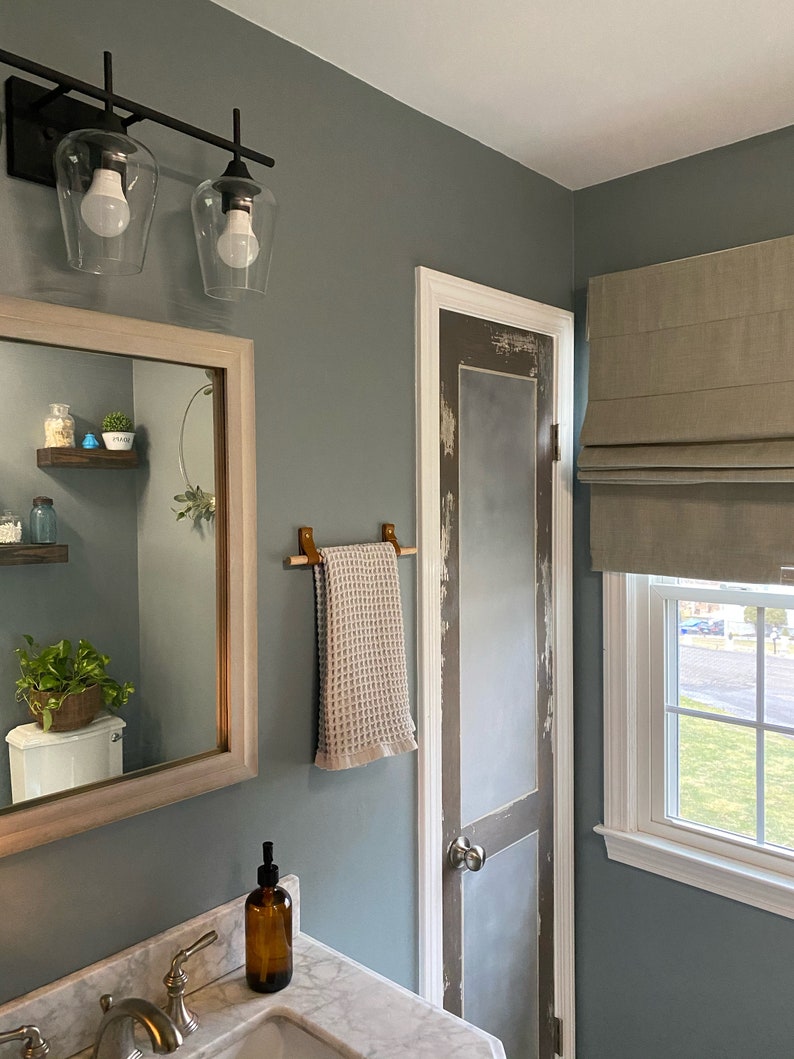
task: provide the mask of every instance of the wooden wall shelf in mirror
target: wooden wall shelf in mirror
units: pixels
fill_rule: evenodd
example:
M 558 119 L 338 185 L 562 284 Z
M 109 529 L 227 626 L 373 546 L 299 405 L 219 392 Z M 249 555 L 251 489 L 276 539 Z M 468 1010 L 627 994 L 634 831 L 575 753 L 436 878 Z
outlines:
M 49 467 L 99 469 L 133 469 L 139 466 L 138 450 L 118 450 L 71 448 L 63 448 L 41 448 L 37 450 L 37 464 L 38 468 Z
M 0 565 L 5 566 L 30 565 L 38 565 L 68 562 L 68 545 L 9 544 L 0 546 Z
M 256 526 L 253 346 L 249 340 L 82 310 L 0 296 L 0 462 L 0 509 L 26 510 L 35 494 L 52 496 L 60 530 L 72 545 L 7 545 L 0 549 L 4 606 L 0 629 L 0 856 L 12 853 L 250 778 L 257 772 Z M 135 691 L 119 714 L 125 723 L 118 768 L 78 787 L 57 787 L 43 794 L 29 778 L 39 776 L 27 753 L 33 719 L 14 695 L 19 669 L 15 648 L 25 647 L 25 634 L 43 646 L 86 639 L 111 659 L 106 670 L 115 681 L 134 683 Z M 56 473 L 60 467 L 110 468 L 124 466 L 139 453 L 38 448 L 49 403 L 69 403 L 79 431 L 91 430 L 111 408 L 133 415 L 142 456 L 136 474 L 78 475 Z M 182 412 L 198 386 L 204 390 L 190 423 L 191 474 L 217 500 L 212 521 L 177 520 L 175 494 L 182 492 L 178 450 Z M 51 563 L 55 555 L 64 556 L 35 575 L 35 592 L 29 574 L 10 569 L 25 562 Z M 37 449 L 37 466 L 32 466 L 31 449 Z

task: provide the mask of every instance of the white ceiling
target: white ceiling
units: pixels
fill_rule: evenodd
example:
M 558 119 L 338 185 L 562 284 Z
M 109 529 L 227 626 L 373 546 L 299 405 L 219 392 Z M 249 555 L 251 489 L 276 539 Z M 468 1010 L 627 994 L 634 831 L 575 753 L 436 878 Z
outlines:
M 484 0 L 231 0 L 213 1 L 315 54 L 416 109 L 475 138 L 569 188 L 584 187 L 794 123 L 794 3 L 790 0 Z

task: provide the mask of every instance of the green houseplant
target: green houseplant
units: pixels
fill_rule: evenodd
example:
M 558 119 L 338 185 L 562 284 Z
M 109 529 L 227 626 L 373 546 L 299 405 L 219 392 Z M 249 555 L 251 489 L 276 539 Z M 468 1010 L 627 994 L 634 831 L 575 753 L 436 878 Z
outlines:
M 134 436 L 134 425 L 132 420 L 125 412 L 115 411 L 105 415 L 102 421 L 102 434 L 105 447 L 112 450 L 128 450 L 132 448 Z
M 176 494 L 173 499 L 185 506 L 180 510 L 174 509 L 177 521 L 189 518 L 196 524 L 203 520 L 210 521 L 215 518 L 215 494 L 203 491 L 199 485 L 187 487 L 184 493 Z
M 20 664 L 21 676 L 16 682 L 16 698 L 27 702 L 30 710 L 44 730 L 66 731 L 87 725 L 101 706 L 116 713 L 124 705 L 135 688 L 131 682 L 120 684 L 107 674 L 106 668 L 110 661 L 109 657 L 100 653 L 89 641 L 81 639 L 75 650 L 69 640 L 64 639 L 55 644 L 43 648 L 25 633 L 24 638 L 29 647 L 14 649 Z
M 179 432 L 178 453 L 179 468 L 185 484 L 184 492 L 174 495 L 173 499 L 184 506 L 180 509 L 173 509 L 177 521 L 191 519 L 195 526 L 203 521 L 210 522 L 214 520 L 216 512 L 216 497 L 214 492 L 205 491 L 197 484 L 193 485 L 188 475 L 184 455 L 184 434 L 188 415 L 195 399 L 200 395 L 209 396 L 213 395 L 213 385 L 206 385 L 198 388 L 189 400 L 183 416 Z M 212 379 L 212 371 L 205 370 L 208 377 Z
M 102 419 L 102 432 L 130 432 L 135 428 L 132 419 L 123 412 L 117 411 L 109 413 Z

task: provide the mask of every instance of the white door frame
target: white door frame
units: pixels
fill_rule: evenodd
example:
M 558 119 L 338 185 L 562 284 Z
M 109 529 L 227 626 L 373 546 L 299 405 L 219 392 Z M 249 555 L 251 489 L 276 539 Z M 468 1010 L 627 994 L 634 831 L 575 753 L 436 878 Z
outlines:
M 574 949 L 572 595 L 573 368 L 573 313 L 434 271 L 421 266 L 416 269 L 416 333 L 418 521 L 418 691 L 419 769 L 418 803 L 419 861 L 420 994 L 440 1006 L 443 1000 L 442 903 L 441 666 L 441 577 L 443 561 L 439 528 L 441 524 L 439 453 L 441 434 L 439 407 L 439 310 L 445 309 L 552 336 L 554 343 L 554 421 L 559 424 L 560 460 L 553 464 L 552 586 L 555 621 L 553 634 L 554 800 L 554 902 L 555 1014 L 562 1020 L 564 1059 L 575 1059 Z

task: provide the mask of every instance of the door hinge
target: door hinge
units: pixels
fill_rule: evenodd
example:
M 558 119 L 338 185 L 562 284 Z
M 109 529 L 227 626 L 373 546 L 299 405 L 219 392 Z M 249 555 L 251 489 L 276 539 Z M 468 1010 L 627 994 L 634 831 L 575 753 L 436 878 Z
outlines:
M 553 1020 L 554 1053 L 558 1056 L 563 1056 L 563 1036 L 562 1023 L 561 1019 L 555 1016 Z
M 552 460 L 557 463 L 561 458 L 559 434 L 559 423 L 553 423 L 551 430 L 552 434 L 551 438 L 552 444 Z

